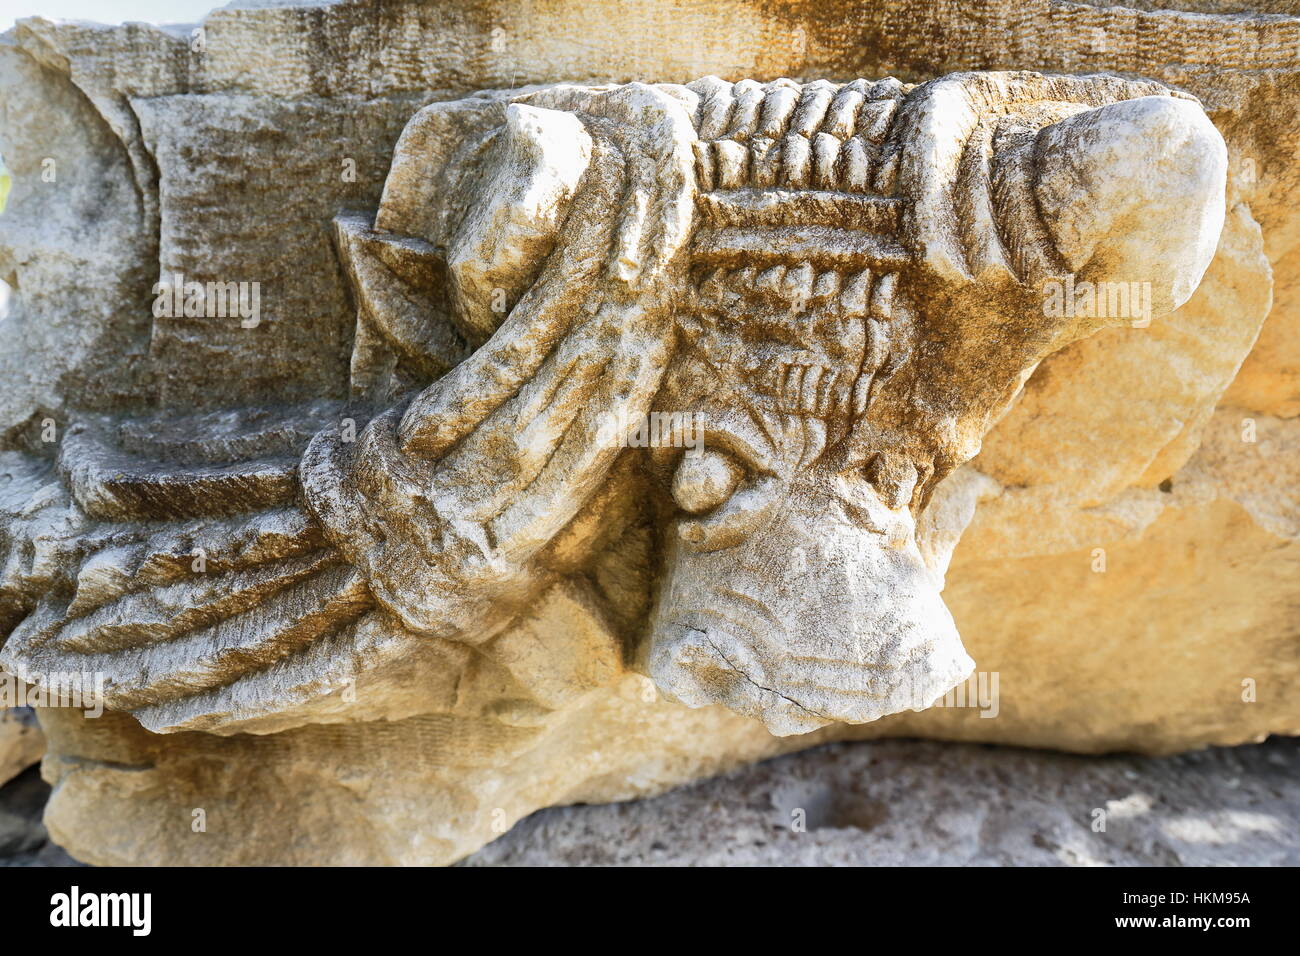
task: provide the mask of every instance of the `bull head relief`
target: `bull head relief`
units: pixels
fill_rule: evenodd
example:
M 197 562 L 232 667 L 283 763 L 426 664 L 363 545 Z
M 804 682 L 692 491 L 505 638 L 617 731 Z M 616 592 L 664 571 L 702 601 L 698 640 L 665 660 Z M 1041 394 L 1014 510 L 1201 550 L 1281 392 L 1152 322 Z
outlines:
M 63 446 L 61 468 L 79 521 L 78 574 L 30 599 L 0 661 L 19 676 L 67 668 L 108 672 L 108 702 L 157 730 L 235 731 L 333 688 L 329 675 L 365 669 L 386 673 L 424 641 L 483 645 L 529 608 L 545 588 L 618 543 L 610 528 L 649 527 L 642 613 L 628 642 L 627 660 L 687 706 L 724 705 L 782 735 L 873 719 L 938 699 L 973 670 L 916 537 L 916 522 L 939 482 L 978 451 L 982 438 L 1044 356 L 1106 325 L 1139 323 L 1175 309 L 1191 295 L 1214 253 L 1224 214 L 1226 147 L 1196 102 L 1148 81 L 989 73 L 955 75 L 911 89 L 894 81 L 726 83 L 711 77 L 686 86 L 551 87 L 518 94 L 486 94 L 422 109 L 402 133 L 378 212 L 337 220 L 338 248 L 359 309 L 351 376 L 360 432 L 322 426 L 291 467 L 246 462 L 124 467 L 122 440 L 87 426 Z M 206 537 L 229 587 L 200 601 L 179 554 Z M 1098 307 L 1096 293 L 1122 289 L 1126 308 Z

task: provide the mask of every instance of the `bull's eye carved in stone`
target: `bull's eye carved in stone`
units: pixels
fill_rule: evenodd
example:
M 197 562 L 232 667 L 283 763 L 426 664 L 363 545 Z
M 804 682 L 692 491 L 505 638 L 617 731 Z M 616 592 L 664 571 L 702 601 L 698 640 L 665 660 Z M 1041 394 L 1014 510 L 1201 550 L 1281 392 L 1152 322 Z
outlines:
M 430 647 L 484 647 L 560 579 L 616 565 L 620 582 L 608 615 L 625 634 L 625 661 L 686 706 L 723 705 L 785 735 L 929 705 L 973 670 L 916 536 L 916 522 L 939 482 L 978 451 L 981 439 L 1043 357 L 1100 327 L 1141 317 L 1044 307 L 1048 282 L 1137 287 L 1157 317 L 1188 299 L 1212 257 L 1224 217 L 1225 145 L 1196 102 L 1147 81 L 993 73 L 956 75 L 911 89 L 894 81 L 729 83 L 710 78 L 685 86 L 555 87 L 433 104 L 412 117 L 399 142 L 378 210 L 337 220 L 338 251 L 358 306 L 350 406 L 200 417 L 162 427 L 103 420 L 81 422 L 60 448 L 65 554 L 58 573 L 15 603 L 0 665 L 20 676 L 87 670 L 106 674 L 106 702 L 156 730 L 259 731 L 348 716 L 337 689 L 354 680 L 399 713 L 416 712 Z M 9 529 L 36 542 L 53 517 Z

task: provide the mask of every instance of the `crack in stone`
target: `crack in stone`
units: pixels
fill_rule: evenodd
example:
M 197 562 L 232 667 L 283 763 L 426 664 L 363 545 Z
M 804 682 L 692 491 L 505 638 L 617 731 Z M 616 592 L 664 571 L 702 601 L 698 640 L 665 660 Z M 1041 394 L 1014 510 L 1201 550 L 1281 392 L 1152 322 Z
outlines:
M 785 700 L 803 712 L 817 719 L 834 722 L 834 718 L 819 713 L 778 691 L 760 684 L 751 677 L 736 663 L 725 654 L 711 638 L 708 632 L 697 628 L 689 627 L 688 630 L 700 634 L 720 658 L 736 673 L 757 689 L 765 691 Z

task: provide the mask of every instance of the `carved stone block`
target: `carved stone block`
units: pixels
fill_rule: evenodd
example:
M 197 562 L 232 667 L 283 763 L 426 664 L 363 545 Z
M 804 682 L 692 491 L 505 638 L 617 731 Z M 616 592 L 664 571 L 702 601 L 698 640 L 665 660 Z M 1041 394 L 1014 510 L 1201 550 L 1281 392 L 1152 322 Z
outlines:
M 1236 412 L 1214 413 L 1268 312 L 1269 267 L 1228 141 L 1178 78 L 992 70 L 856 80 L 847 48 L 795 80 L 684 73 L 661 53 L 657 68 L 621 78 L 601 40 L 587 67 L 504 83 L 483 66 L 453 76 L 432 28 L 416 43 L 444 72 L 383 68 L 363 89 L 356 57 L 334 78 L 295 87 L 299 58 L 236 83 L 239 31 L 307 43 L 280 11 L 233 11 L 209 19 L 202 78 L 161 68 L 194 55 L 176 34 L 149 33 L 156 71 L 123 81 L 122 27 L 60 73 L 48 51 L 76 47 L 87 25 L 21 24 L 0 52 L 12 98 L 14 200 L 0 227 L 0 258 L 17 278 L 10 353 L 0 496 L 0 667 L 38 688 L 87 674 L 107 716 L 43 707 L 58 779 L 49 827 L 78 856 L 109 862 L 87 807 L 115 808 L 138 836 L 130 862 L 421 862 L 454 860 L 538 805 L 639 795 L 749 759 L 841 736 L 905 732 L 1081 749 L 1168 749 L 1297 726 L 1284 701 L 1195 730 L 1171 703 L 1118 704 L 1095 697 L 1125 666 L 1174 656 L 1173 635 L 1126 647 L 1103 626 L 1056 652 L 1041 647 L 1069 615 L 1113 614 L 1133 628 L 1151 607 L 1114 603 L 1162 586 L 1139 557 L 1080 599 L 1078 582 L 1151 533 L 1215 548 L 1242 507 L 1251 512 L 1251 555 L 1272 535 L 1294 547 L 1296 511 L 1269 488 L 1217 507 L 1228 473 L 1252 467 L 1222 440 Z M 283 773 L 315 795 L 300 824 L 366 830 L 367 846 L 170 833 L 148 808 L 196 806 L 235 829 Z M 1225 708 L 1255 673 L 1293 681 L 1295 654 L 1260 650 L 1196 661 L 1157 698 L 1218 672 Z M 968 687 L 1006 694 L 999 720 L 961 720 L 952 696 Z M 74 158 L 61 192 L 41 186 L 41 152 Z M 114 302 L 79 301 L 77 255 Z M 396 38 L 408 9 L 400 4 L 366 28 Z M 60 224 L 98 222 L 92 243 L 74 244 Z M 38 132 L 30 114 L 45 102 L 66 121 Z M 344 809 L 353 786 L 367 793 L 367 810 Z M 366 5 L 321 12 L 344 22 Z M 1239 622 L 1228 645 L 1253 648 Z M 1188 586 L 1202 571 L 1167 569 Z

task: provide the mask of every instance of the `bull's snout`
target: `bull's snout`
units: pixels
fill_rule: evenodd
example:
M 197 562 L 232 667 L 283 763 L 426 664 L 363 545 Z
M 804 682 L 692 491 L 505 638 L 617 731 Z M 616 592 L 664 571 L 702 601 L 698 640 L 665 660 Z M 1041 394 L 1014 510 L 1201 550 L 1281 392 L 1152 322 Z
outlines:
M 939 595 L 937 578 L 924 566 L 906 509 L 877 514 L 868 527 L 853 523 L 832 492 L 806 488 L 771 510 L 770 522 L 729 549 L 702 548 L 681 537 L 667 550 L 666 580 L 653 617 L 647 668 L 660 690 L 691 708 L 715 704 L 762 721 L 774 735 L 802 734 L 833 722 L 864 723 L 901 710 L 925 708 L 970 674 L 974 666 Z

